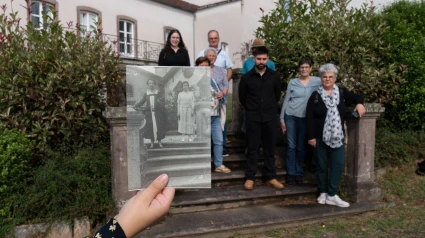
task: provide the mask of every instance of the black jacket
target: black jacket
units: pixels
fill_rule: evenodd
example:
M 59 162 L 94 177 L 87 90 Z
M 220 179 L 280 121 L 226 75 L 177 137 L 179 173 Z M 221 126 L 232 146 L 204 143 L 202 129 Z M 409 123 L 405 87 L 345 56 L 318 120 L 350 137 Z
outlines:
M 278 104 L 281 94 L 281 80 L 279 75 L 276 71 L 270 70 L 268 67 L 262 76 L 256 72 L 254 68 L 242 76 L 238 89 L 240 102 L 245 109 L 247 119 L 260 122 L 267 122 L 275 119 L 278 111 Z
M 161 66 L 190 66 L 190 59 L 188 53 L 189 52 L 185 49 L 179 48 L 176 53 L 175 51 L 171 49 L 171 51 L 167 53 L 166 49 L 161 50 L 158 61 L 158 65 Z
M 306 115 L 306 121 L 307 139 L 309 140 L 318 138 L 322 138 L 324 125 L 327 113 L 327 109 L 319 93 L 315 90 L 310 97 L 307 104 Z M 364 100 L 362 96 L 357 95 L 345 89 L 342 89 L 343 93 L 340 92 L 340 102 L 338 106 L 338 110 L 340 115 L 342 129 L 345 119 L 346 105 L 352 105 L 363 104 Z

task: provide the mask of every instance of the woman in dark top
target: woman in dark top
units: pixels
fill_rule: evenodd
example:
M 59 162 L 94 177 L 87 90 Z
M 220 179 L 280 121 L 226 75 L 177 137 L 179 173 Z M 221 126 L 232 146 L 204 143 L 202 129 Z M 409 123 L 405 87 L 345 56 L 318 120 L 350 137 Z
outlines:
M 144 138 L 150 139 L 151 143 L 150 148 L 152 149 L 154 146 L 154 142 L 157 141 L 160 148 L 164 147 L 160 141 L 165 138 L 166 129 L 165 116 L 165 101 L 163 93 L 156 87 L 157 85 L 156 81 L 150 78 L 147 82 L 148 87 L 145 93 L 140 101 L 135 104 L 136 110 L 142 109 L 145 115 L 146 123 L 143 134 Z M 142 107 L 143 105 L 147 105 L 143 108 Z
M 190 66 L 190 59 L 186 48 L 181 35 L 177 29 L 172 29 L 168 35 L 165 47 L 160 53 L 158 63 L 159 66 Z
M 335 205 L 341 207 L 349 207 L 349 203 L 344 201 L 337 195 L 344 167 L 345 158 L 344 137 L 344 122 L 346 109 L 345 104 L 351 104 L 356 105 L 354 111 L 360 118 L 366 111 L 363 105 L 364 99 L 360 96 L 352 93 L 345 89 L 340 89 L 335 83 L 338 72 L 336 66 L 332 64 L 324 64 L 319 69 L 319 75 L 321 79 L 321 85 L 310 97 L 307 104 L 306 118 L 306 122 L 308 143 L 316 149 L 316 160 L 318 184 L 320 195 L 316 201 L 321 204 Z M 328 159 L 330 159 L 330 172 L 328 180 Z

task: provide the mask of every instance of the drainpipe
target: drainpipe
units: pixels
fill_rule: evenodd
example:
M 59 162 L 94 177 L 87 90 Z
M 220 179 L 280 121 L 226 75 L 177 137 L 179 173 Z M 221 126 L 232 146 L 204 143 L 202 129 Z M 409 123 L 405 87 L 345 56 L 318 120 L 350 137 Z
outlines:
M 195 50 L 196 46 L 195 48 L 196 45 L 195 40 L 195 25 L 196 17 L 196 13 L 197 12 L 193 13 L 193 51 L 194 67 L 195 65 L 196 58 L 195 58 L 197 54 L 196 54 Z

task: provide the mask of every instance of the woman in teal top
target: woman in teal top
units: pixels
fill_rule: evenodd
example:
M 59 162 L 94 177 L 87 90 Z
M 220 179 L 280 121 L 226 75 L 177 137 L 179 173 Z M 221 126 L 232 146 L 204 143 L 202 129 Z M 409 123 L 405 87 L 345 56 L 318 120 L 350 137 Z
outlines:
M 312 70 L 313 60 L 309 57 L 303 57 L 298 64 L 298 69 L 300 74 L 299 78 L 291 79 L 288 85 L 280 116 L 282 132 L 287 134 L 287 139 L 288 143 L 286 160 L 287 170 L 287 175 L 286 184 L 294 184 L 294 178 L 297 185 L 302 183 L 303 170 L 302 165 L 305 155 L 306 133 L 306 121 L 305 121 L 307 102 L 311 95 L 321 84 L 320 78 L 310 75 Z

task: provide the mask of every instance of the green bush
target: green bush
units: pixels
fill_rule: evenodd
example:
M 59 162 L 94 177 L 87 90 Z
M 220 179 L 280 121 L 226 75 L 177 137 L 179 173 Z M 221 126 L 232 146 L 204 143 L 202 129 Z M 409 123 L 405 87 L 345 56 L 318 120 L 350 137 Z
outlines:
M 393 130 L 390 128 L 397 128 L 390 122 L 384 119 L 380 119 L 377 126 L 375 150 L 375 166 L 379 167 L 396 166 L 408 162 L 415 161 L 419 159 L 425 159 L 425 131 L 399 130 Z
M 94 144 L 109 137 L 109 130 L 102 113 L 106 105 L 105 92 L 105 85 L 115 86 L 119 79 L 119 69 L 120 59 L 111 46 L 107 46 L 102 36 L 102 31 L 99 27 L 93 32 L 86 32 L 77 25 L 75 30 L 70 22 L 67 27 L 63 27 L 61 22 L 53 21 L 57 14 L 53 11 L 53 17 L 43 16 L 45 24 L 42 29 L 36 29 L 30 21 L 24 28 L 20 24 L 23 19 L 18 19 L 16 11 L 7 15 L 5 10 L 0 16 L 0 123 L 9 128 L 18 128 L 36 141 L 37 148 L 42 151 L 46 148 L 53 148 L 59 144 L 80 145 L 90 143 Z
M 27 181 L 29 174 L 30 174 L 32 153 L 31 149 L 33 146 L 33 142 L 26 138 L 22 133 L 15 129 L 11 130 L 5 130 L 0 127 L 0 220 L 9 220 L 11 217 L 10 212 L 16 204 L 15 200 L 8 195 L 23 192 L 23 186 Z
M 425 129 L 425 123 L 423 119 L 425 116 L 425 25 L 425 3 L 422 1 L 399 1 L 385 7 L 379 16 L 389 27 L 381 38 L 384 44 L 392 46 L 385 59 L 388 64 L 395 63 L 399 65 L 405 65 L 407 68 L 407 73 L 403 76 L 407 79 L 408 83 L 401 88 L 398 100 L 391 106 L 387 108 L 386 117 L 396 123 L 399 128 Z
M 303 1 L 293 0 L 281 1 L 276 2 L 276 8 L 260 20 L 262 26 L 257 29 L 256 36 L 265 39 L 266 45 L 269 49 L 271 57 L 274 61 L 285 82 L 297 75 L 297 62 L 305 55 L 311 56 L 315 62 L 314 69 L 325 63 L 333 63 L 337 65 L 339 70 L 338 81 L 345 87 L 364 96 L 367 102 L 392 103 L 398 95 L 398 91 L 404 81 L 398 73 L 399 67 L 395 64 L 385 64 L 381 55 L 389 50 L 380 39 L 387 29 L 386 25 L 375 17 L 375 8 L 365 4 L 359 9 L 347 9 L 348 0 L 309 0 Z
M 44 160 L 44 164 L 36 169 L 31 183 L 23 194 L 20 194 L 18 201 L 19 205 L 14 212 L 15 223 L 21 224 L 23 223 L 40 222 L 64 220 L 88 216 L 92 219 L 112 212 L 115 206 L 112 198 L 111 187 L 111 173 L 110 150 L 109 146 L 105 146 L 87 147 L 76 152 L 72 149 L 53 152 L 47 150 Z

